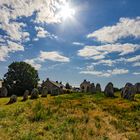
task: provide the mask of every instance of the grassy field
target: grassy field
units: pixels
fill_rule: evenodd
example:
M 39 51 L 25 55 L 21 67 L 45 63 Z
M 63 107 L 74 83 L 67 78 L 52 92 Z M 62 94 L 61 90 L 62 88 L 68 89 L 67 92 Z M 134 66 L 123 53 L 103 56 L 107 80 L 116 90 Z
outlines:
M 30 99 L 25 102 L 21 102 L 21 98 L 18 98 L 18 102 L 10 105 L 6 105 L 10 98 L 0 98 L 0 140 L 128 140 L 140 140 L 140 95 L 137 94 L 136 101 L 131 102 L 120 98 L 118 93 L 115 93 L 117 97 L 112 99 L 104 97 L 104 94 L 94 94 L 96 95 L 77 93 L 66 95 L 62 95 L 54 97 L 49 96 L 46 98 L 40 98 L 36 100 L 30 100 Z

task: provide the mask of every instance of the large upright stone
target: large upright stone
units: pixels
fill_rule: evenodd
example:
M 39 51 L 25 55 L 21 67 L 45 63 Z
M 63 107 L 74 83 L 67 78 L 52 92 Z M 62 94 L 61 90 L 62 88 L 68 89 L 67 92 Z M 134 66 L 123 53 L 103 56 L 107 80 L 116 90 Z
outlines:
M 9 102 L 6 104 L 11 104 L 17 102 L 17 96 L 16 95 L 12 95 L 10 98 Z
M 105 88 L 105 91 L 104 92 L 105 96 L 110 97 L 115 97 L 114 94 L 114 88 L 112 83 L 110 81 L 110 84 L 109 82 Z
M 136 83 L 135 85 L 136 93 L 139 93 L 140 95 L 140 83 Z
M 22 101 L 24 101 L 28 100 L 29 92 L 29 90 L 25 90 L 25 92 L 24 92 Z
M 121 93 L 121 97 L 125 99 L 131 100 L 135 100 L 134 99 L 136 93 L 136 90 L 134 85 L 130 83 L 127 83 L 123 89 L 122 89 Z
M 38 89 L 34 88 L 31 93 L 31 99 L 37 99 L 39 97 L 39 93 Z
M 48 89 L 44 87 L 41 92 L 41 97 L 47 97 L 48 90 L 46 90 Z
M 0 97 L 7 97 L 8 91 L 6 87 L 2 87 L 0 91 Z
M 90 88 L 90 92 L 94 94 L 95 92 L 96 94 L 96 89 L 94 83 L 91 83 Z
M 101 87 L 99 83 L 97 83 L 96 86 L 96 91 L 97 93 L 101 93 Z

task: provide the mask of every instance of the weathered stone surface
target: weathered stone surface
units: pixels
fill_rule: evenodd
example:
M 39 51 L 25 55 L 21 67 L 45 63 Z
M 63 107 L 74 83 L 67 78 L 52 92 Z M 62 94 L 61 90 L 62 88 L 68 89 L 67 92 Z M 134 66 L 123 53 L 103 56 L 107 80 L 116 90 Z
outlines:
M 110 81 L 110 84 L 109 82 L 105 88 L 105 91 L 104 92 L 105 96 L 110 97 L 115 97 L 114 94 L 114 90 L 113 85 Z
M 22 101 L 24 101 L 28 100 L 29 92 L 29 90 L 25 90 Z
M 84 80 L 80 85 L 81 92 L 86 92 L 84 93 L 90 92 L 90 85 L 91 87 L 90 81 L 88 81 Z
M 0 89 L 0 97 L 7 97 L 8 92 L 7 88 L 3 87 Z
M 17 96 L 16 95 L 12 95 L 10 98 L 10 99 L 8 103 L 9 104 L 11 104 L 17 102 Z
M 90 92 L 94 94 L 95 92 L 96 94 L 96 89 L 94 84 L 93 82 L 90 86 Z
M 136 83 L 135 85 L 136 93 L 139 93 L 140 95 L 140 83 Z
M 47 97 L 48 90 L 46 89 L 48 88 L 43 88 L 41 92 L 41 97 Z
M 96 91 L 97 93 L 101 93 L 101 87 L 99 83 L 97 83 L 96 86 Z
M 130 83 L 127 83 L 123 89 L 122 89 L 121 93 L 121 97 L 125 99 L 131 100 L 135 100 L 134 99 L 136 93 L 136 90 L 134 85 Z
M 34 88 L 31 93 L 31 99 L 37 99 L 39 97 L 39 93 L 38 89 Z

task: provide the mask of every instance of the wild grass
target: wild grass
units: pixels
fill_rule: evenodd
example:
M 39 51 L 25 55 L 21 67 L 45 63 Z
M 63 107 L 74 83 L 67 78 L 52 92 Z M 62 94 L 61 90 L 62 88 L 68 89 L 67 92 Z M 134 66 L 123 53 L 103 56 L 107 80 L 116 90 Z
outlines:
M 49 96 L 46 98 L 41 98 L 34 100 L 28 100 L 25 102 L 21 102 L 21 98 L 18 98 L 18 102 L 10 105 L 6 105 L 9 99 L 7 98 L 0 98 L 0 133 L 1 131 L 0 139 L 5 140 L 47 140 L 65 140 L 117 140 L 128 140 L 139 140 L 140 136 L 140 95 L 136 95 L 136 101 L 129 101 L 121 99 L 119 93 L 116 93 L 116 98 L 109 98 L 105 97 L 102 93 L 95 94 L 83 93 L 72 93 L 53 97 Z

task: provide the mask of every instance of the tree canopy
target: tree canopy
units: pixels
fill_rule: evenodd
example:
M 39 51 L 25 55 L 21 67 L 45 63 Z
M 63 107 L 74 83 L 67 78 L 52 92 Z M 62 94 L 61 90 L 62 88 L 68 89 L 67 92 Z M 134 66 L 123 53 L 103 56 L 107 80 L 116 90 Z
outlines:
M 4 85 L 8 90 L 8 95 L 10 95 L 15 94 L 19 96 L 23 95 L 24 91 L 27 90 L 31 91 L 33 88 L 37 86 L 39 80 L 38 71 L 33 67 L 31 65 L 24 62 L 14 62 L 8 66 L 8 71 L 4 76 Z

